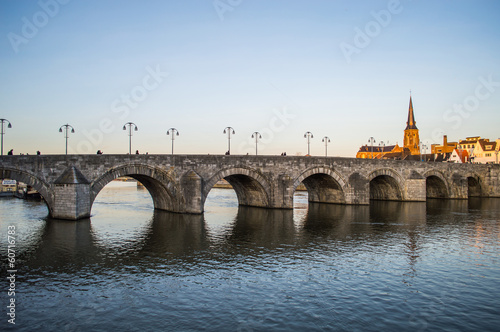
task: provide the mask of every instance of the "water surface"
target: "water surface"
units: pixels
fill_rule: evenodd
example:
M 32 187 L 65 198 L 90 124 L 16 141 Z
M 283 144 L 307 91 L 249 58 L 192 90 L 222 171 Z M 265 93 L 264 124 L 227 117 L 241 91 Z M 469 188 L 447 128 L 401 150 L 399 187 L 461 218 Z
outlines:
M 45 204 L 14 199 L 0 199 L 0 239 L 2 264 L 7 261 L 7 226 L 16 225 L 17 256 L 16 331 L 136 331 L 151 330 L 174 331 L 354 331 L 438 330 L 449 331 L 495 331 L 500 325 L 500 199 L 472 199 L 468 201 L 430 200 L 426 203 L 372 202 L 370 206 L 350 206 L 307 203 L 307 193 L 296 193 L 294 210 L 272 210 L 237 206 L 234 190 L 212 189 L 203 215 L 182 215 L 154 210 L 149 192 L 133 183 L 112 182 L 99 195 L 92 209 L 92 218 L 74 222 L 49 219 Z M 4 313 L 1 327 L 11 328 Z M 7 302 L 6 292 L 2 291 L 2 308 Z

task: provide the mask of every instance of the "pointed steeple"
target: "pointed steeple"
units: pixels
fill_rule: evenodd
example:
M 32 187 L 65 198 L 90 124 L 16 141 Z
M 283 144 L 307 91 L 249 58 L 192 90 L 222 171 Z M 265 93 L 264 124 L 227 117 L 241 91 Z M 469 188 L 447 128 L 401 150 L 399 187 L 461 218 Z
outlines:
M 418 129 L 416 126 L 416 121 L 415 121 L 413 108 L 411 95 L 410 93 L 409 109 L 408 113 L 408 117 L 407 126 L 405 130 L 412 129 Z

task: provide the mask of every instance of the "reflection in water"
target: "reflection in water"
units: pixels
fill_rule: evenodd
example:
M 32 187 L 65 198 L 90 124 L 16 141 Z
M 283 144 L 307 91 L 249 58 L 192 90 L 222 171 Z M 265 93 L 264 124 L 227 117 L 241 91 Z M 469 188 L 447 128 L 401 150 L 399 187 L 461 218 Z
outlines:
M 187 254 L 193 254 L 207 248 L 207 234 L 204 221 L 202 215 L 179 214 L 162 211 L 155 211 L 151 227 L 147 230 L 147 234 L 144 238 L 144 243 L 141 247 L 142 253 L 159 257 L 180 256 L 184 256 Z
M 499 286 L 500 199 L 446 200 L 430 200 L 426 203 L 410 203 L 375 201 L 369 206 L 359 206 L 307 203 L 307 196 L 300 192 L 296 197 L 294 210 L 275 210 L 237 206 L 233 191 L 212 189 L 204 215 L 185 215 L 153 210 L 149 193 L 128 184 L 103 190 L 94 205 L 91 218 L 75 222 L 33 218 L 37 210 L 16 201 L 0 201 L 13 215 L 2 215 L 0 227 L 4 235 L 7 226 L 14 223 L 19 231 L 18 245 L 20 296 L 19 317 L 24 317 L 20 331 L 43 330 L 132 330 L 147 326 L 151 330 L 204 330 L 223 331 L 246 330 L 440 330 L 444 329 L 487 330 L 497 326 L 499 301 L 494 292 Z M 0 238 L 1 246 L 6 247 L 5 238 Z M 41 216 L 46 207 L 40 205 Z M 2 251 L 2 262 L 7 258 Z
M 95 244 L 91 231 L 90 219 L 86 219 L 79 221 L 64 221 L 47 218 L 45 225 L 37 246 L 29 260 L 25 264 L 29 265 L 31 269 L 48 268 L 54 271 L 58 271 L 62 268 L 72 270 L 80 268 L 91 262 L 96 262 L 96 257 L 99 251 Z
M 293 244 L 295 235 L 295 230 L 293 222 L 293 210 L 269 209 L 246 207 L 239 207 L 239 208 L 232 228 L 225 238 L 226 243 L 237 248 L 243 246 L 253 248 L 259 250 L 263 248 L 274 248 L 286 244 Z

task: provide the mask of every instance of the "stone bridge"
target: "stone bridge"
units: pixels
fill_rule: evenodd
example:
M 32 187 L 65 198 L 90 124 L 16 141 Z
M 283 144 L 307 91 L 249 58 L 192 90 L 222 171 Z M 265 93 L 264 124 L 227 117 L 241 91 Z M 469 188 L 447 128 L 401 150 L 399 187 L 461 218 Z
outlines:
M 369 204 L 370 200 L 424 201 L 428 198 L 466 199 L 470 196 L 500 197 L 500 165 L 436 163 L 429 162 L 320 157 L 188 155 L 44 155 L 40 156 L 0 156 L 0 178 L 14 179 L 32 185 L 43 197 L 53 218 L 76 220 L 90 216 L 92 205 L 100 191 L 111 181 L 122 176 L 129 176 L 141 182 L 151 194 L 155 208 L 172 212 L 198 214 L 203 213 L 205 201 L 210 191 L 219 180 L 226 179 L 234 188 L 240 205 L 270 208 L 293 209 L 293 195 L 300 182 L 307 188 L 309 201 L 323 203 L 352 204 Z

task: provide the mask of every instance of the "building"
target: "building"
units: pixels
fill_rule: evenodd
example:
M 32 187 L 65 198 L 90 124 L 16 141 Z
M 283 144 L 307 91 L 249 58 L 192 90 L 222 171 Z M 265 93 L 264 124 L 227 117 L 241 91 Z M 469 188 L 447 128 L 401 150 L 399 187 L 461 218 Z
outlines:
M 466 151 L 469 155 L 470 162 L 477 163 L 498 163 L 499 159 L 498 155 L 500 146 L 500 138 L 492 142 L 488 139 L 477 136 L 471 136 L 473 137 L 468 137 L 464 140 L 460 140 L 458 146 L 458 150 Z
M 447 137 L 447 135 L 443 135 L 443 143 L 442 145 L 436 144 L 432 144 L 431 147 L 431 153 L 433 154 L 448 153 L 452 153 L 458 147 L 458 143 L 456 142 L 448 142 Z
M 414 155 L 420 155 L 420 150 L 419 131 L 416 125 L 411 95 L 410 97 L 408 115 L 407 125 L 404 131 L 404 136 L 403 140 L 404 144 L 402 148 L 398 144 L 385 146 L 373 146 L 365 145 L 360 148 L 356 155 L 356 158 L 391 159 L 408 159 L 409 156 Z
M 496 141 L 491 142 L 486 139 L 479 139 L 475 147 L 472 152 L 471 161 L 475 163 L 498 163 L 498 155 L 499 151 L 500 139 Z
M 407 125 L 404 131 L 404 148 L 408 148 L 412 156 L 413 155 L 420 155 L 420 148 L 419 131 L 416 125 L 416 120 L 415 122 L 412 100 L 411 95 L 410 98 Z
M 396 145 L 380 146 L 373 146 L 365 145 L 360 148 L 355 158 L 361 158 L 372 159 L 372 154 L 374 159 L 405 159 L 406 156 L 410 154 L 410 150 L 400 147 L 397 143 Z
M 459 140 L 459 143 L 458 148 L 464 150 L 466 150 L 470 153 L 468 154 L 472 154 L 472 152 L 477 145 L 480 140 L 484 140 L 489 143 L 489 139 L 481 139 L 481 137 L 479 136 L 474 136 L 472 137 L 468 137 L 464 140 Z
M 449 162 L 458 163 L 465 163 L 469 162 L 469 155 L 467 151 L 465 150 L 458 149 L 454 149 L 451 154 L 450 158 L 448 160 Z

